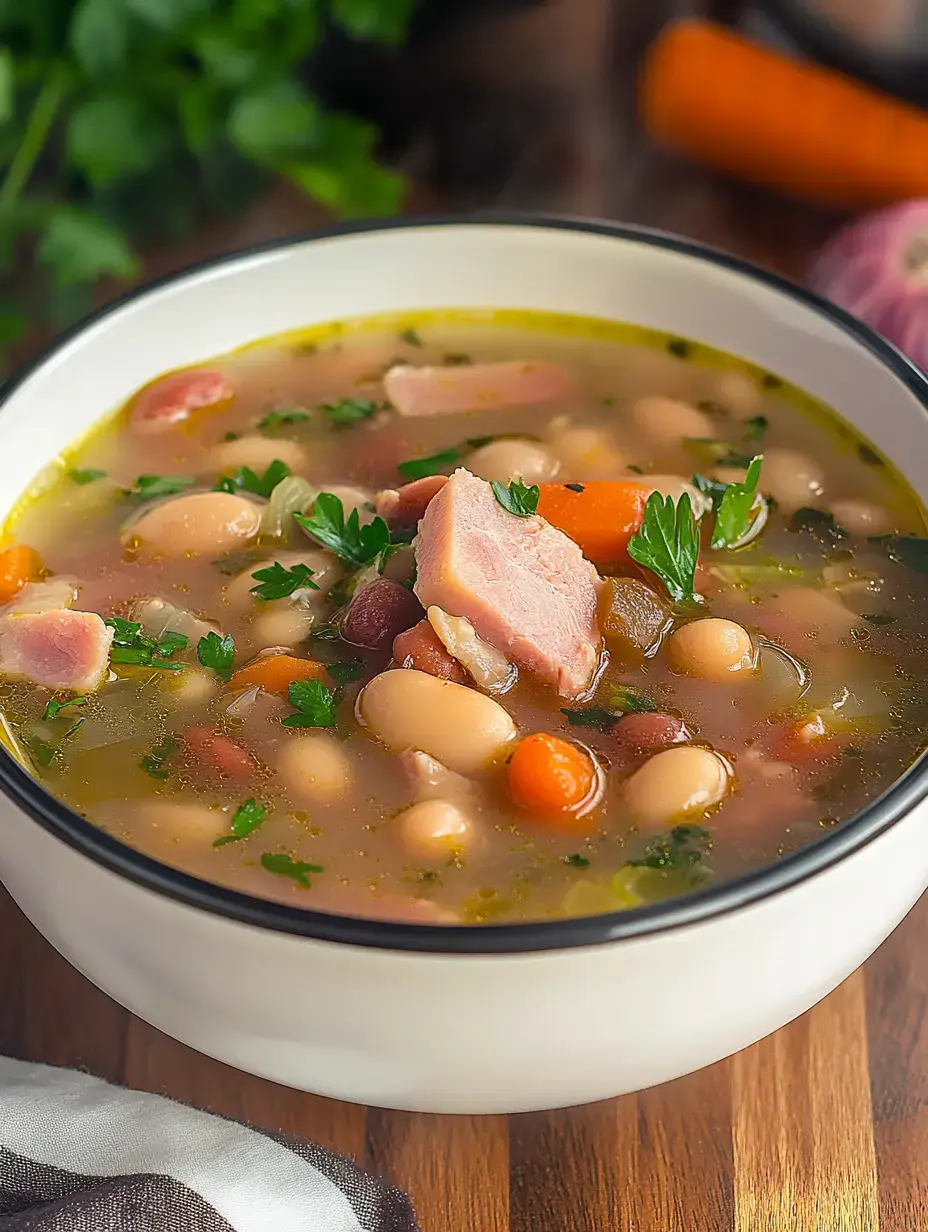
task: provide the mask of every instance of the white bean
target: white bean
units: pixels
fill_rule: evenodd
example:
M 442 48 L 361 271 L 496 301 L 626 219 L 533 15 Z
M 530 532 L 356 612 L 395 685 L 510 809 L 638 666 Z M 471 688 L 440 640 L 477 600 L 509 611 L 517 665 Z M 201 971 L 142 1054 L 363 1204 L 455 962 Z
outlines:
M 837 592 L 820 590 L 810 587 L 787 587 L 771 603 L 771 608 L 776 614 L 781 615 L 788 626 L 797 627 L 803 631 L 829 640 L 844 637 L 855 627 L 861 623 L 860 618 L 845 605 Z
M 626 462 L 611 435 L 600 429 L 592 427 L 567 427 L 557 419 L 549 428 L 550 444 L 560 464 L 559 475 L 564 480 L 590 481 L 615 477 L 623 471 Z
M 731 772 L 726 762 L 716 752 L 697 746 L 681 746 L 658 753 L 627 779 L 624 785 L 625 800 L 635 820 L 647 828 L 659 829 L 704 811 L 719 803 L 729 790 Z
M 402 811 L 396 819 L 402 843 L 411 856 L 429 861 L 446 861 L 449 856 L 469 850 L 473 845 L 477 833 L 472 821 L 453 801 L 437 798 L 419 802 Z
M 230 819 L 225 813 L 195 800 L 155 798 L 140 801 L 135 815 L 144 828 L 140 835 L 140 845 L 149 850 L 167 850 L 176 846 L 199 847 L 206 848 L 216 839 L 229 831 Z
M 474 474 L 486 480 L 506 483 L 514 479 L 520 479 L 527 484 L 543 483 L 554 479 L 558 471 L 558 463 L 552 452 L 541 444 L 522 438 L 513 438 L 493 441 L 477 449 L 464 460 L 464 465 Z
M 244 546 L 257 536 L 261 517 L 261 506 L 241 496 L 222 492 L 205 492 L 176 497 L 153 507 L 130 525 L 124 533 L 124 539 L 141 545 L 164 556 L 178 558 L 189 554 L 220 553 Z
M 689 622 L 676 630 L 668 641 L 668 652 L 672 663 L 679 670 L 694 677 L 717 682 L 722 682 L 746 676 L 753 670 L 754 655 L 751 637 L 741 625 L 731 620 L 710 617 Z
M 774 497 L 783 512 L 790 513 L 803 506 L 818 506 L 824 491 L 825 472 L 819 464 L 801 452 L 773 447 L 765 450 L 759 485 L 761 491 Z
M 210 699 L 218 690 L 218 679 L 214 673 L 191 668 L 178 673 L 168 673 L 169 678 L 168 687 L 172 700 L 182 705 L 197 705 Z
M 369 682 L 359 697 L 357 714 L 373 735 L 393 750 L 420 749 L 458 773 L 477 774 L 487 767 L 516 735 L 516 726 L 507 711 L 491 698 L 472 689 L 413 669 L 395 669 L 384 672 Z
M 732 370 L 721 373 L 715 382 L 711 398 L 739 415 L 753 416 L 759 411 L 763 401 L 763 393 L 757 379 L 744 372 Z
M 324 733 L 288 738 L 283 744 L 277 760 L 278 772 L 289 790 L 298 798 L 314 804 L 330 804 L 347 796 L 353 784 L 350 759 L 342 744 L 332 736 Z
M 853 535 L 881 535 L 892 531 L 892 521 L 889 513 L 882 505 L 862 499 L 848 498 L 834 501 L 831 506 L 831 511 L 837 523 Z
M 709 417 L 687 402 L 659 395 L 648 395 L 637 400 L 633 405 L 630 413 L 633 424 L 655 444 L 663 446 L 678 445 L 683 437 L 707 438 L 714 435 Z
M 230 474 L 242 466 L 246 466 L 259 473 L 265 472 L 273 461 L 278 460 L 288 465 L 294 473 L 301 471 L 306 464 L 306 452 L 296 441 L 267 438 L 258 434 L 220 443 L 211 452 L 211 464 L 221 474 Z
M 346 522 L 352 511 L 357 510 L 360 524 L 364 524 L 371 521 L 375 515 L 372 509 L 376 495 L 371 490 L 351 485 L 327 485 L 322 490 L 336 496 L 341 501 Z
M 253 643 L 265 647 L 295 647 L 305 640 L 315 620 L 314 612 L 290 604 L 285 600 L 270 605 L 255 618 L 251 626 Z

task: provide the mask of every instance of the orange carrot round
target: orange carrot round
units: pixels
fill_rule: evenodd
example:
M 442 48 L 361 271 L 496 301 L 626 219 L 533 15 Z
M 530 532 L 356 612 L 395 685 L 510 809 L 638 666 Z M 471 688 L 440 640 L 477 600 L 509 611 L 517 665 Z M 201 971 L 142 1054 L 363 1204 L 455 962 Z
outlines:
M 230 685 L 237 688 L 261 686 L 268 692 L 286 696 L 290 682 L 314 679 L 320 680 L 324 678 L 326 671 L 324 666 L 312 660 L 298 658 L 282 653 L 260 657 L 237 671 L 230 678 Z
M 36 550 L 26 545 L 13 545 L 0 554 L 0 603 L 10 603 L 27 583 L 41 578 L 45 574 L 42 559 Z
M 524 738 L 516 748 L 508 764 L 507 771 L 510 794 L 517 805 L 542 819 L 565 822 L 591 801 L 597 786 L 598 777 L 596 768 L 590 755 L 576 745 L 548 733 L 535 733 Z
M 596 481 L 576 484 L 548 483 L 539 486 L 538 514 L 577 543 L 587 558 L 597 563 L 612 564 L 626 562 L 628 542 L 642 525 L 646 503 L 651 490 L 643 483 L 624 481 Z

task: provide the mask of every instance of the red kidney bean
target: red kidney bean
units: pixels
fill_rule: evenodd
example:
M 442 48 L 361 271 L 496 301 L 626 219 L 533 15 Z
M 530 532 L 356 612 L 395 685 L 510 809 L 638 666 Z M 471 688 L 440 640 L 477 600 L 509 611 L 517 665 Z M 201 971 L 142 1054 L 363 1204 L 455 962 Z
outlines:
M 623 747 L 635 752 L 649 752 L 689 741 L 693 736 L 683 720 L 675 716 L 659 713 L 636 713 L 627 715 L 612 729 L 613 738 Z
M 440 678 L 458 683 L 466 683 L 468 676 L 458 661 L 451 656 L 434 631 L 429 621 L 424 619 L 398 636 L 393 642 L 393 658 L 399 667 L 416 669 Z
M 132 427 L 139 434 L 150 435 L 167 431 L 188 418 L 192 411 L 217 404 L 232 397 L 234 389 L 227 377 L 219 371 L 205 369 L 180 372 L 168 376 L 143 389 L 137 396 L 132 406 L 130 417 Z
M 250 753 L 242 746 L 216 729 L 208 726 L 193 726 L 183 730 L 180 737 L 182 749 L 194 766 L 212 774 L 235 779 L 246 779 L 255 770 L 255 763 Z
M 378 578 L 355 594 L 339 625 L 340 634 L 343 640 L 355 646 L 374 650 L 387 649 L 393 644 L 395 638 L 422 618 L 423 610 L 411 590 L 397 581 L 386 578 Z
M 380 493 L 377 498 L 377 512 L 394 527 L 407 528 L 415 527 L 423 516 L 430 501 L 448 481 L 448 477 L 443 475 L 433 475 L 416 480 L 397 489 L 389 489 Z

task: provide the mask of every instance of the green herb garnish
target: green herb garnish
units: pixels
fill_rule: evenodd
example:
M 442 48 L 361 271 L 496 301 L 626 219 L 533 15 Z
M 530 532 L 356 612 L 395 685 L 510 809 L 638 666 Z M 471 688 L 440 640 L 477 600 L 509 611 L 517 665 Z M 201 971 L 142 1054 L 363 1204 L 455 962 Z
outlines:
M 695 598 L 694 581 L 699 548 L 699 535 L 689 496 L 684 492 L 675 506 L 672 497 L 663 498 L 659 492 L 653 492 L 648 499 L 641 528 L 631 539 L 628 546 L 628 554 L 634 561 L 655 573 L 664 583 L 672 599 L 678 602 Z
M 283 427 L 308 420 L 310 416 L 309 412 L 300 408 L 284 409 L 276 408 L 269 411 L 258 423 L 258 430 L 265 435 L 273 435 Z
M 720 439 L 707 437 L 683 437 L 683 444 L 702 462 L 716 465 L 732 467 L 748 467 L 751 459 L 745 455 L 736 451 L 729 442 Z
M 50 699 L 43 714 L 43 720 L 52 720 L 58 717 L 63 710 L 69 707 L 85 705 L 88 700 L 86 696 L 78 696 L 59 702 Z
M 29 742 L 28 746 L 35 761 L 42 767 L 48 767 L 56 756 L 58 751 L 54 746 L 43 740 L 36 738 Z
M 711 542 L 711 548 L 718 549 L 735 546 L 745 537 L 759 513 L 757 509 L 758 496 L 757 489 L 762 463 L 762 454 L 751 460 L 743 482 L 728 484 L 717 509 Z
M 294 513 L 294 519 L 303 530 L 318 542 L 335 553 L 341 559 L 358 566 L 370 563 L 390 545 L 390 531 L 385 521 L 378 516 L 362 527 L 357 509 L 353 510 L 346 521 L 341 500 L 332 493 L 322 492 L 316 498 L 310 514 Z
M 276 485 L 291 474 L 290 466 L 276 458 L 269 465 L 263 475 L 259 475 L 249 467 L 242 466 L 232 475 L 222 476 L 212 490 L 232 493 L 244 491 L 266 499 L 270 497 L 271 493 Z
M 684 339 L 672 338 L 667 341 L 666 346 L 668 352 L 677 357 L 683 359 L 688 358 L 692 354 L 693 344 Z
M 581 727 L 592 727 L 604 732 L 608 731 L 618 723 L 619 717 L 602 707 L 596 706 L 581 709 L 561 708 L 560 712 L 567 718 L 570 725 Z
M 508 486 L 496 481 L 492 482 L 490 486 L 497 501 L 505 510 L 518 517 L 525 518 L 533 516 L 536 512 L 541 490 L 537 485 L 527 486 L 520 480 L 512 480 Z
M 397 464 L 397 470 L 405 478 L 409 480 L 415 480 L 436 474 L 460 460 L 463 455 L 461 450 L 458 446 L 453 446 L 426 457 L 402 461 Z
M 167 632 L 155 639 L 144 633 L 141 624 L 114 617 L 105 620 L 105 624 L 115 631 L 110 654 L 111 662 L 117 664 L 151 667 L 163 670 L 181 671 L 183 665 L 170 661 L 178 651 L 187 647 L 188 639 L 185 635 Z
M 250 576 L 260 584 L 249 589 L 251 594 L 264 601 L 278 600 L 290 596 L 298 589 L 319 590 L 318 586 L 312 579 L 315 573 L 305 564 L 297 563 L 288 569 L 279 562 L 274 562 L 271 566 L 257 570 Z
M 745 442 L 751 442 L 761 440 L 766 432 L 769 425 L 768 417 L 761 415 L 757 415 L 745 421 L 743 438 Z
M 585 491 L 584 485 L 579 483 L 567 483 L 563 485 L 565 489 L 577 493 L 581 493 Z
M 324 871 L 322 866 L 297 860 L 286 853 L 270 853 L 266 852 L 261 855 L 260 863 L 265 870 L 274 874 L 289 877 L 305 888 L 311 888 L 309 874 L 317 874 Z
M 375 402 L 368 400 L 345 398 L 333 404 L 327 404 L 322 407 L 323 412 L 332 424 L 338 426 L 347 426 L 369 419 L 375 414 L 377 407 Z
M 688 873 L 692 876 L 702 863 L 704 857 L 711 845 L 710 835 L 703 827 L 696 825 L 678 825 L 667 833 L 649 842 L 641 859 L 627 861 L 630 866 Z
M 473 360 L 469 355 L 461 353 L 450 353 L 442 356 L 442 365 L 447 367 L 468 366 L 472 364 Z
M 411 328 L 406 328 L 399 335 L 400 340 L 407 345 L 418 348 L 423 347 L 423 341 L 417 332 Z
M 214 671 L 221 676 L 227 675 L 231 670 L 234 661 L 236 650 L 234 641 L 231 635 L 222 636 L 213 630 L 199 639 L 196 650 L 197 658 L 201 665 Z
M 281 719 L 282 726 L 294 728 L 310 727 L 315 728 L 326 728 L 335 726 L 335 700 L 332 691 L 324 684 L 316 680 L 290 681 L 288 689 L 288 698 L 296 712 Z
M 85 485 L 107 476 L 104 470 L 87 468 L 89 469 L 72 469 L 67 472 L 69 478 L 75 483 L 79 485 Z
M 143 770 L 152 777 L 158 779 L 168 779 L 170 772 L 164 764 L 176 753 L 179 746 L 177 741 L 169 735 L 147 755 L 143 758 L 140 764 Z
M 654 700 L 647 694 L 630 686 L 620 685 L 615 685 L 610 699 L 610 708 L 623 714 L 648 713 L 656 713 L 659 708 Z
M 862 461 L 866 464 L 874 467 L 883 465 L 883 459 L 878 453 L 865 443 L 858 444 L 858 455 Z
M 693 486 L 710 500 L 713 511 L 717 511 L 728 485 L 710 478 L 701 474 L 692 475 Z
M 870 542 L 882 545 L 890 560 L 919 573 L 928 573 L 928 538 L 919 536 L 901 535 L 871 537 Z
M 897 617 L 890 613 L 862 613 L 860 618 L 875 626 L 886 626 L 896 622 Z
M 241 439 L 241 434 L 233 431 L 228 431 L 222 436 L 222 441 L 226 443 L 232 442 Z
M 588 868 L 590 863 L 589 859 L 578 853 L 573 853 L 564 857 L 564 863 L 571 867 L 579 869 L 584 869 Z
M 324 623 L 311 628 L 309 632 L 309 637 L 315 639 L 325 641 L 332 641 L 340 639 L 340 634 L 338 629 L 333 623 Z
M 195 479 L 188 476 L 146 475 L 140 475 L 137 479 L 134 487 L 126 493 L 132 497 L 143 501 L 176 494 L 195 484 Z
M 331 678 L 340 686 L 358 679 L 364 674 L 365 666 L 360 658 L 327 664 L 326 669 Z
M 266 805 L 258 804 L 253 797 L 238 806 L 232 819 L 231 832 L 215 840 L 212 846 L 219 847 L 246 838 L 260 826 L 266 817 L 268 811 Z
M 832 513 L 813 507 L 802 507 L 794 512 L 788 523 L 788 529 L 795 533 L 807 533 L 818 543 L 824 547 L 833 548 L 849 538 L 848 532 L 838 524 Z

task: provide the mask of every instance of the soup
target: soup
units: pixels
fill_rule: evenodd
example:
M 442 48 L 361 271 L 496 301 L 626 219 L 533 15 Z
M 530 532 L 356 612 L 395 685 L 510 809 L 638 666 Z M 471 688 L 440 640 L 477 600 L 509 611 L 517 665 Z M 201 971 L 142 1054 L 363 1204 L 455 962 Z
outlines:
M 413 921 L 473 924 L 594 914 L 655 902 L 745 872 L 813 840 L 879 795 L 920 753 L 928 692 L 922 674 L 928 548 L 920 504 L 883 458 L 830 411 L 773 376 L 697 344 L 630 326 L 546 314 L 442 312 L 399 321 L 365 320 L 271 340 L 152 382 L 47 470 L 9 518 L 0 566 L 0 700 L 9 746 L 54 795 L 119 840 L 193 875 L 252 894 L 325 911 Z

